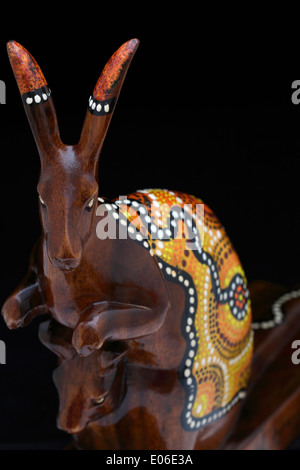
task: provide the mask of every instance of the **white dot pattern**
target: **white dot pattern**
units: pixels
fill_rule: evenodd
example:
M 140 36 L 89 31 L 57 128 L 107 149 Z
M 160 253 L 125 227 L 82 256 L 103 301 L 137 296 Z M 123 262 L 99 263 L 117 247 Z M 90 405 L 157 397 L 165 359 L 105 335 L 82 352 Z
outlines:
M 22 99 L 24 104 L 28 106 L 34 105 L 38 105 L 48 101 L 51 96 L 51 90 L 47 87 L 43 87 L 30 92 L 26 93 L 22 95 Z
M 90 96 L 89 100 L 88 101 L 88 109 L 93 115 L 100 116 L 104 116 L 111 113 L 113 110 L 115 103 L 115 98 L 113 98 L 101 101 L 96 100 L 93 96 Z

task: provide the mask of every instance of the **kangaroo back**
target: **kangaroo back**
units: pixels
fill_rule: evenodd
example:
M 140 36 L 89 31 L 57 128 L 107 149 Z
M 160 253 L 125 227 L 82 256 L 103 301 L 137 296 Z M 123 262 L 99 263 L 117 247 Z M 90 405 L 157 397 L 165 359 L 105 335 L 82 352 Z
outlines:
M 127 226 L 128 233 L 154 257 L 165 279 L 180 286 L 185 292 L 185 307 L 182 313 L 181 332 L 186 342 L 186 350 L 179 369 L 179 379 L 186 393 L 186 398 L 182 416 L 182 425 L 187 430 L 198 429 L 222 417 L 240 400 L 245 397 L 245 390 L 249 379 L 253 345 L 253 333 L 251 327 L 251 307 L 245 275 L 239 259 L 222 225 L 209 207 L 196 197 L 179 192 L 156 189 L 137 191 L 126 198 L 115 200 L 113 204 L 106 203 L 106 207 L 120 223 Z

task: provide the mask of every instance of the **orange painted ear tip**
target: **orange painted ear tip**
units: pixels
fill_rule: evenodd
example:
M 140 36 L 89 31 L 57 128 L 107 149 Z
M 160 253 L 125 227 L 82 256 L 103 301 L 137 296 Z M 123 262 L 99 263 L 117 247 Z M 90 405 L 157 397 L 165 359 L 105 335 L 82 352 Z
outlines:
M 140 40 L 138 38 L 134 38 L 129 41 L 129 42 L 133 44 L 134 45 L 138 46 L 140 44 Z
M 15 40 L 11 40 L 7 42 L 7 47 L 8 49 L 14 45 L 14 44 L 18 44 Z
M 21 95 L 38 89 L 43 87 L 47 85 L 45 78 L 39 66 L 36 61 L 32 56 L 22 45 L 15 41 L 12 40 L 7 43 L 7 49 L 9 58 Z
M 7 42 L 7 50 L 9 55 L 11 55 L 15 53 L 17 53 L 22 50 L 23 51 L 27 52 L 25 48 L 20 44 L 17 42 L 13 40 L 9 40 L 11 41 Z
M 129 40 L 125 45 L 129 46 L 129 47 L 134 53 L 138 47 L 140 43 L 140 40 L 136 38 Z
M 8 55 L 11 60 L 11 61 L 16 62 L 14 61 L 20 62 L 29 60 L 30 57 L 34 60 L 29 52 L 20 44 L 16 41 L 12 40 L 7 43 L 7 49 Z

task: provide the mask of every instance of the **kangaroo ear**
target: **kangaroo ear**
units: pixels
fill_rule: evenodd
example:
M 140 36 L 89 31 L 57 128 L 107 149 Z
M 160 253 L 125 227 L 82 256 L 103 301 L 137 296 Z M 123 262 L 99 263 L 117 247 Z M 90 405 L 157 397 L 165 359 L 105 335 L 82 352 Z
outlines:
M 70 359 L 74 355 L 75 351 L 71 343 L 72 333 L 73 331 L 51 319 L 46 321 L 42 322 L 39 327 L 39 338 L 42 343 L 46 347 L 53 352 L 63 360 Z
M 105 376 L 108 372 L 109 373 L 114 365 L 119 362 L 122 357 L 128 352 L 129 346 L 127 342 L 123 341 L 117 341 L 115 342 L 106 342 L 103 346 L 98 354 L 99 372 L 101 376 Z
M 39 66 L 35 60 L 25 48 L 15 41 L 11 41 L 7 43 L 7 49 L 10 61 L 19 89 L 27 116 L 31 126 L 32 130 L 41 158 L 45 157 L 49 153 L 49 149 L 61 145 L 56 114 L 52 97 L 45 78 Z
M 139 43 L 139 39 L 132 39 L 121 46 L 114 54 L 106 65 L 96 85 L 92 96 L 89 98 L 88 109 L 85 119 L 79 144 L 78 145 L 79 154 L 84 158 L 88 157 L 89 163 L 96 164 L 101 150 L 108 127 L 128 69 L 132 59 L 138 47 Z

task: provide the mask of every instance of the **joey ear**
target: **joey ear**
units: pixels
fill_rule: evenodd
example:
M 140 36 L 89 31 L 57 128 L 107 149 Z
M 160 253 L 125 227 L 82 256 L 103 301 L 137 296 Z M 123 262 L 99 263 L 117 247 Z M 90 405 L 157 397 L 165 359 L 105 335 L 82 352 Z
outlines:
M 108 373 L 117 362 L 119 362 L 122 357 L 128 352 L 129 346 L 127 342 L 123 341 L 118 341 L 114 342 L 106 342 L 103 346 L 98 354 L 98 359 L 100 371 L 100 375 L 104 376 Z
M 27 117 L 30 123 L 32 130 L 41 158 L 43 158 L 49 154 L 49 149 L 55 146 L 61 146 L 59 131 L 55 109 L 51 93 L 45 78 L 39 66 L 36 61 L 24 47 L 15 41 L 9 41 L 7 44 L 7 49 L 10 61 L 18 86 L 22 99 Z
M 62 325 L 53 320 L 52 319 L 41 323 L 39 327 L 39 338 L 43 345 L 45 346 L 59 357 L 64 360 L 69 359 L 74 355 L 75 351 L 71 343 L 72 333 L 74 331 Z
M 114 54 L 108 62 L 98 80 L 92 95 L 89 99 L 88 108 L 83 127 L 78 149 L 83 158 L 89 158 L 89 163 L 96 164 L 104 141 L 107 130 L 125 78 L 132 59 L 138 47 L 139 43 L 139 39 L 132 39 L 121 46 Z

